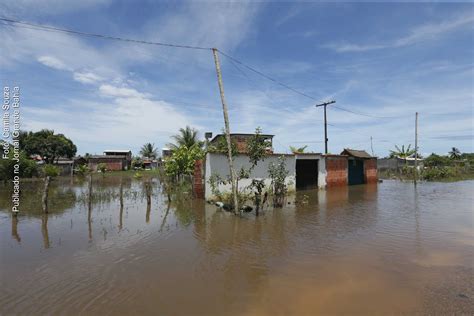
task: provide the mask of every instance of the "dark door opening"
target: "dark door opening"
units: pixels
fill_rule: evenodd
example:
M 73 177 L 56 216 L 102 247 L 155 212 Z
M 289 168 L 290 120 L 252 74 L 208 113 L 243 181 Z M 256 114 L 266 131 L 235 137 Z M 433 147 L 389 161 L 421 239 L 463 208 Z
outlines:
M 296 159 L 296 189 L 306 189 L 317 188 L 318 182 L 318 159 Z
M 363 160 L 359 159 L 350 159 L 348 162 L 348 184 L 351 185 L 363 184 L 364 182 L 364 164 Z

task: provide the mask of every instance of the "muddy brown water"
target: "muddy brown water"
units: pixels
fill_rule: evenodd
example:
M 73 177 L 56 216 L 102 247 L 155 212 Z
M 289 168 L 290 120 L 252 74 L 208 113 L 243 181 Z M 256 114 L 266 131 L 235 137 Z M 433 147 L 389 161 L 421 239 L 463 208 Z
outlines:
M 474 314 L 474 276 L 473 181 L 450 183 L 423 183 L 414 188 L 413 184 L 389 181 L 376 185 L 364 185 L 324 191 L 301 191 L 296 194 L 283 209 L 266 208 L 259 218 L 250 213 L 241 218 L 219 211 L 216 207 L 188 197 L 186 193 L 170 205 L 160 193 L 160 185 L 154 182 L 152 205 L 147 209 L 142 182 L 135 180 L 124 180 L 124 205 L 121 209 L 118 197 L 120 180 L 115 177 L 94 180 L 94 198 L 89 210 L 86 194 L 88 184 L 78 180 L 58 179 L 51 184 L 50 214 L 43 215 L 40 208 L 41 185 L 37 183 L 23 183 L 22 212 L 17 219 L 11 217 L 9 211 L 10 190 L 4 185 L 0 187 L 0 314 L 79 314 L 96 315 L 119 314 L 188 315 L 253 315 L 422 314 Z

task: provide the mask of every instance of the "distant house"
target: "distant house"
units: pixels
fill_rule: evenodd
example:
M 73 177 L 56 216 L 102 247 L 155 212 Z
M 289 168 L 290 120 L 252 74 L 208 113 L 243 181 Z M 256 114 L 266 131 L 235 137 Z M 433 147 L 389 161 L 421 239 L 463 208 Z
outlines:
M 156 169 L 158 166 L 159 165 L 159 161 L 157 159 L 143 158 L 143 168 L 146 169 Z
M 169 148 L 165 147 L 163 148 L 162 149 L 162 158 L 164 159 L 171 156 L 173 152 L 173 150 Z
M 53 165 L 54 165 L 60 169 L 60 175 L 65 176 L 74 174 L 73 173 L 75 168 L 80 165 L 86 164 L 87 162 L 85 158 L 80 156 L 76 156 L 78 157 L 68 158 L 63 157 L 56 159 L 54 163 L 53 161 Z
M 90 156 L 88 160 L 88 164 L 89 168 L 93 171 L 97 171 L 99 164 L 105 164 L 107 170 L 112 171 L 128 170 L 131 168 L 132 154 L 130 150 L 106 150 L 103 155 L 94 155 Z
M 237 148 L 237 152 L 243 154 L 247 153 L 247 141 L 256 134 L 234 133 L 230 134 L 232 144 L 235 143 Z M 218 147 L 221 142 L 225 141 L 225 134 L 217 134 L 209 143 L 208 145 Z M 267 151 L 269 154 L 273 153 L 273 145 L 272 141 L 274 136 L 275 135 L 263 134 L 259 136 L 264 138 L 269 144 Z

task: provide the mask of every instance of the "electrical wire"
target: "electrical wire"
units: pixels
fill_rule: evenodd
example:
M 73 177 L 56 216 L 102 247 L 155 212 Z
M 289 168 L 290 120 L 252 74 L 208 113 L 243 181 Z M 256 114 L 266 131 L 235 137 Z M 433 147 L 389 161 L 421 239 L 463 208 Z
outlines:
M 178 48 L 192 49 L 199 50 L 211 50 L 212 48 L 196 46 L 172 44 L 168 43 L 156 42 L 126 38 L 121 37 L 117 37 L 99 34 L 94 33 L 90 33 L 61 28 L 54 27 L 41 25 L 2 17 L 0 17 L 0 21 L 6 22 L 13 26 L 19 26 L 17 25 L 33 27 L 37 29 L 37 30 L 41 30 L 57 32 L 97 38 L 112 40 L 128 42 L 136 43 L 169 47 Z

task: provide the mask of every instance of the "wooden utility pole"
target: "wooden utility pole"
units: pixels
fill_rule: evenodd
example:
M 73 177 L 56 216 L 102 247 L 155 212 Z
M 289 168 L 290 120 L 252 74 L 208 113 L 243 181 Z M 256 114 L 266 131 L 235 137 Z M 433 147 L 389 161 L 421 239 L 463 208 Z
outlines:
M 373 144 L 373 139 L 371 135 L 370 139 L 371 143 L 371 148 L 372 156 L 376 156 L 374 155 Z
M 331 101 L 326 102 L 319 104 L 317 104 L 316 107 L 319 107 L 324 106 L 324 123 L 325 141 L 325 154 L 328 154 L 328 145 L 327 128 L 327 116 L 326 109 L 327 105 L 329 105 L 334 103 L 337 102 L 333 100 Z
M 418 129 L 418 112 L 416 112 L 415 119 L 415 162 L 414 181 L 415 186 L 417 182 L 418 168 Z
M 224 90 L 218 54 L 218 50 L 216 48 L 212 48 L 215 64 L 220 94 L 222 104 L 223 112 L 225 127 L 225 135 L 227 144 L 228 154 L 228 162 L 232 185 L 232 190 L 234 206 L 234 212 L 236 215 L 239 211 L 238 202 L 238 197 L 236 175 L 233 165 L 232 150 L 232 146 L 230 134 L 230 129 L 229 125 L 228 112 L 224 94 Z

